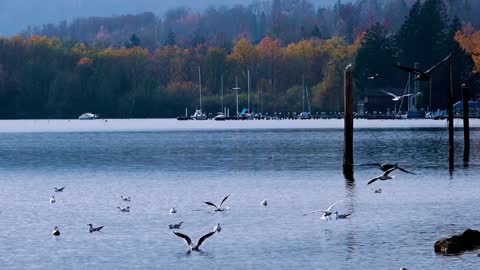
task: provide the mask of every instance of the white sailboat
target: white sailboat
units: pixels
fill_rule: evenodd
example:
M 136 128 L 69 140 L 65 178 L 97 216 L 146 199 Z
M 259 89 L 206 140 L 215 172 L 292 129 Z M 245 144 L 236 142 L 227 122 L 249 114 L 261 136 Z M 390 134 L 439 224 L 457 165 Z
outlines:
M 305 83 L 304 76 L 302 76 L 302 111 L 298 116 L 299 119 L 309 119 L 311 118 L 310 103 L 309 105 L 308 93 L 307 89 L 305 87 Z M 305 111 L 305 97 L 307 100 L 308 111 Z M 305 96 L 306 93 L 306 98 Z
M 198 69 L 199 79 L 199 93 L 200 97 L 199 100 L 200 104 L 200 108 L 195 110 L 195 113 L 190 117 L 194 120 L 207 120 L 207 117 L 205 113 L 203 113 L 202 98 L 202 91 L 201 72 L 201 68 L 199 65 Z

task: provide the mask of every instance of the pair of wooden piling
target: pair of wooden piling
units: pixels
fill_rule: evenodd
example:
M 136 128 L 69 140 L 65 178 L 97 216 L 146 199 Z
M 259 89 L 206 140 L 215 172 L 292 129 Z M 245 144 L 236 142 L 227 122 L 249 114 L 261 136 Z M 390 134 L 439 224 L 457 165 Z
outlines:
M 354 181 L 354 169 L 353 146 L 353 87 L 352 66 L 348 65 L 344 73 L 344 145 L 343 172 L 344 176 L 347 181 Z M 449 155 L 449 167 L 450 173 L 453 173 L 454 167 L 454 138 L 453 105 L 454 99 L 453 94 L 452 71 L 452 58 L 450 52 L 449 65 L 449 75 L 448 98 L 448 111 Z M 468 166 L 469 161 L 470 145 L 469 114 L 469 109 L 468 98 L 469 100 L 468 88 L 464 85 L 462 85 L 463 116 L 464 132 L 464 166 Z

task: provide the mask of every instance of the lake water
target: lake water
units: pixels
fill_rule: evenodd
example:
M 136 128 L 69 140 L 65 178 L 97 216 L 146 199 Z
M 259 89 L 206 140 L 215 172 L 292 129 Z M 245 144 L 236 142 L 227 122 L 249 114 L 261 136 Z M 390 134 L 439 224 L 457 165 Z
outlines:
M 2 200 L 0 211 L 0 269 L 401 269 L 479 269 L 480 259 L 472 252 L 457 256 L 438 256 L 433 251 L 433 243 L 440 238 L 460 233 L 467 228 L 480 229 L 480 131 L 478 122 L 473 121 L 471 164 L 465 169 L 462 163 L 462 128 L 456 132 L 456 167 L 452 176 L 448 171 L 447 135 L 444 121 L 359 121 L 355 133 L 355 162 L 397 162 L 418 175 L 395 172 L 395 179 L 367 185 L 368 180 L 378 175 L 380 171 L 370 167 L 356 167 L 354 185 L 347 185 L 342 175 L 343 131 L 339 120 L 297 121 L 252 121 L 252 130 L 245 121 L 221 123 L 222 127 L 212 128 L 213 121 L 180 123 L 173 120 L 151 122 L 142 120 L 102 121 L 30 121 L 0 121 L 0 196 Z M 210 231 L 218 221 L 224 229 L 206 241 L 200 253 L 186 254 L 186 245 L 168 229 L 168 224 L 184 221 L 182 231 L 195 238 Z M 344 199 L 334 208 L 342 213 L 353 213 L 350 219 L 325 222 L 317 215 L 302 216 L 306 212 L 326 208 L 332 203 Z M 217 202 L 231 192 L 231 197 L 226 201 L 229 211 L 211 214 L 202 202 L 206 200 Z M 102 232 L 89 234 L 87 223 L 106 226 Z M 51 232 L 54 225 L 61 227 L 61 237 L 52 237 Z M 131 213 L 121 213 L 116 206 L 131 206 Z M 64 193 L 53 193 L 53 187 L 66 186 Z M 120 200 L 120 195 L 132 196 L 132 201 L 127 203 Z M 372 188 L 382 188 L 382 194 L 373 194 Z M 168 212 L 173 206 L 179 211 L 174 216 Z M 269 200 L 267 208 L 260 205 L 262 199 Z M 48 202 L 53 194 L 58 201 L 54 204 Z M 152 123 L 162 123 L 161 129 Z M 115 127 L 104 127 L 108 123 Z

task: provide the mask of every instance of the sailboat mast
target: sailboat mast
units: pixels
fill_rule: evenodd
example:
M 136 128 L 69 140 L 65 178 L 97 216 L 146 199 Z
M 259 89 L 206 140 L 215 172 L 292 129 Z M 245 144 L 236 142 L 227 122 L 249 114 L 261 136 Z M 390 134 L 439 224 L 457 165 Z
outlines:
M 201 68 L 199 65 L 198 69 L 199 83 L 199 88 L 200 100 L 199 98 L 200 104 L 200 109 L 203 113 L 202 102 L 202 89 L 201 74 Z
M 305 83 L 304 76 L 302 73 L 302 113 L 305 112 Z
M 223 73 L 221 76 L 221 108 L 223 114 L 224 112 L 224 82 Z
M 248 83 L 247 88 L 248 86 L 247 93 L 247 100 L 248 104 L 247 106 L 249 114 L 250 112 L 250 72 L 248 68 L 247 71 L 247 85 Z

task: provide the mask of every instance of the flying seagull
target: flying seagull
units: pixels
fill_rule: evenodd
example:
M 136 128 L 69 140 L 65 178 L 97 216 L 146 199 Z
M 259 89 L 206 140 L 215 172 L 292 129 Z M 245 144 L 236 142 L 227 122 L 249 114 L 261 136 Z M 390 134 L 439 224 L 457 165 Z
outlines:
M 382 181 L 386 180 L 393 179 L 394 176 L 389 176 L 390 173 L 397 169 L 397 168 L 394 167 L 384 172 L 384 174 L 376 177 L 372 179 L 368 182 L 368 186 L 369 185 L 378 180 L 382 180 Z
M 203 243 L 204 241 L 210 237 L 215 234 L 215 231 L 207 233 L 198 239 L 197 243 L 193 244 L 191 238 L 188 236 L 182 233 L 174 231 L 173 233 L 177 236 L 184 239 L 186 243 L 190 249 L 190 251 L 200 251 L 200 247 Z
M 431 79 L 431 73 L 436 69 L 442 64 L 450 58 L 450 54 L 438 63 L 426 71 L 425 72 L 418 70 L 414 68 L 402 66 L 395 64 L 394 65 L 395 67 L 416 75 L 417 75 L 414 80 L 416 80 L 427 81 Z
M 221 232 L 222 228 L 220 225 L 220 223 L 217 223 L 213 229 L 214 232 Z
M 359 166 L 373 166 L 377 167 L 381 170 L 385 172 L 393 168 L 397 169 L 406 173 L 416 175 L 416 174 L 398 166 L 398 163 L 394 164 L 387 163 L 383 164 L 377 163 L 368 163 L 364 164 L 359 164 Z
M 123 201 L 130 202 L 131 200 L 131 198 L 129 197 L 120 196 Z
M 214 212 L 221 212 L 225 210 L 226 209 L 222 208 L 223 203 L 229 198 L 230 194 L 228 194 L 228 195 L 224 197 L 219 206 L 218 208 L 214 203 L 210 202 L 206 201 L 208 202 L 202 202 L 204 203 L 215 208 Z
M 56 226 L 55 226 L 52 233 L 53 236 L 60 236 L 60 232 L 58 227 Z
M 65 186 L 60 188 L 55 187 L 54 190 L 56 192 L 63 192 L 63 191 L 65 188 Z
M 339 214 L 338 211 L 335 211 L 335 219 L 347 219 L 351 214 L 352 213 L 344 214 Z
M 336 202 L 330 206 L 325 210 L 319 210 L 304 214 L 304 216 L 309 215 L 315 213 L 321 212 L 323 213 L 321 218 L 326 220 L 327 222 L 330 218 L 331 220 L 331 216 L 333 213 L 331 212 L 334 206 L 339 203 L 345 200 L 341 200 Z
M 93 227 L 93 225 L 92 224 L 88 224 L 89 228 L 89 232 L 91 233 L 95 232 L 99 232 L 105 227 L 103 226 L 97 227 Z
M 381 91 L 388 95 L 392 96 L 394 98 L 391 100 L 396 101 L 398 101 L 404 97 L 408 97 L 414 95 L 412 94 L 407 94 L 399 96 L 396 95 L 390 92 L 385 91 L 383 90 L 379 90 Z
M 368 80 L 372 80 L 376 79 L 379 75 L 377 72 L 375 75 L 371 76 L 368 77 Z
M 169 224 L 169 229 L 180 229 L 180 228 L 183 223 L 183 221 L 182 221 L 177 224 Z
M 121 207 L 117 207 L 120 211 L 121 212 L 130 212 L 130 207 L 128 206 L 125 208 Z

